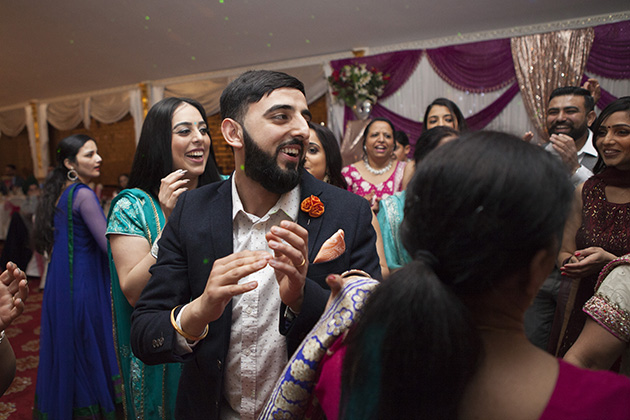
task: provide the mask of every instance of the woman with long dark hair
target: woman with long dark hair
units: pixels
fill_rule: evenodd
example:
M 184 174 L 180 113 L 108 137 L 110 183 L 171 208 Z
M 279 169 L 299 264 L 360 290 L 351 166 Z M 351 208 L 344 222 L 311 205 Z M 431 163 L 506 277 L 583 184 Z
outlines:
M 135 155 L 127 188 L 115 197 L 111 205 L 107 233 L 110 245 L 110 267 L 112 278 L 112 293 L 117 354 L 123 379 L 125 415 L 127 419 L 146 418 L 173 419 L 175 402 L 181 370 L 180 364 L 147 366 L 134 356 L 130 348 L 130 317 L 136 302 L 151 276 L 149 269 L 156 261 L 158 250 L 158 239 L 179 196 L 186 191 L 221 179 L 216 166 L 205 110 L 196 100 L 172 97 L 163 99 L 150 109 L 144 122 Z
M 337 140 L 331 130 L 322 125 L 309 122 L 310 135 L 309 142 L 305 155 L 304 168 L 316 178 L 344 189 L 347 189 L 347 184 L 341 172 L 342 168 L 342 159 L 341 154 Z
M 57 164 L 44 185 L 35 217 L 34 237 L 37 252 L 47 252 L 50 257 L 42 310 L 39 364 L 37 378 L 34 417 L 40 419 L 102 418 L 115 416 L 119 393 L 120 379 L 111 331 L 112 322 L 109 272 L 107 259 L 106 220 L 95 193 L 86 184 L 99 175 L 102 161 L 95 142 L 90 136 L 79 134 L 62 139 L 56 151 Z
M 468 125 L 459 107 L 452 101 L 446 98 L 438 98 L 426 107 L 423 123 L 423 131 L 425 131 L 438 126 L 445 126 L 453 128 L 462 133 L 468 131 Z
M 598 161 L 594 169 L 595 175 L 575 189 L 573 210 L 565 228 L 560 252 L 558 256 L 558 267 L 566 280 L 560 292 L 558 307 L 554 321 L 552 343 L 557 342 L 557 355 L 562 357 L 575 342 L 583 327 L 587 317 L 581 307 L 593 296 L 598 274 L 609 262 L 630 252 L 630 95 L 614 101 L 603 110 L 593 125 L 593 142 L 599 156 Z

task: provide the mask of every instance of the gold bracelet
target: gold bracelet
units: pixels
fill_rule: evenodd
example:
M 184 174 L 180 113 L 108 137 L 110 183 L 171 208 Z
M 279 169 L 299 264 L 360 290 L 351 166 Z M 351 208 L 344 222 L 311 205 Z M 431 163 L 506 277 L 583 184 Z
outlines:
M 171 311 L 170 320 L 173 327 L 179 334 L 188 340 L 193 341 L 198 341 L 204 339 L 207 335 L 209 330 L 209 326 L 207 324 L 204 331 L 200 336 L 193 336 L 183 331 L 177 324 L 174 314 L 176 310 L 183 305 L 178 305 Z

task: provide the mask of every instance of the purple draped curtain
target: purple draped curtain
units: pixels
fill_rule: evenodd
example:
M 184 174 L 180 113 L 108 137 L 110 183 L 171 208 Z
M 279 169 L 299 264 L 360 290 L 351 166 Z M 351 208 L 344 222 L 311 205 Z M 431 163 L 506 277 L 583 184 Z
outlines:
M 630 21 L 625 21 L 616 23 L 598 26 L 594 28 L 595 35 L 591 50 L 590 55 L 586 64 L 586 71 L 609 78 L 616 79 L 625 79 L 630 78 Z
M 498 116 L 519 92 L 514 66 L 510 38 L 450 46 L 426 50 L 427 56 L 432 67 L 440 77 L 452 86 L 460 90 L 474 93 L 491 92 L 512 84 L 497 100 L 476 114 L 466 119 L 471 130 L 481 130 Z M 595 34 L 585 71 L 608 78 L 621 79 L 630 78 L 630 21 L 598 26 L 593 29 Z M 386 98 L 394 93 L 404 85 L 416 68 L 421 58 L 423 50 L 408 50 L 372 56 L 339 60 L 331 62 L 332 70 L 338 70 L 346 64 L 365 64 L 391 76 L 382 98 Z M 375 104 L 372 116 L 388 118 L 397 129 L 406 131 L 413 145 L 422 131 L 422 123 L 408 119 L 387 109 L 380 104 Z M 617 98 L 602 88 L 602 96 L 598 104 L 601 109 Z M 345 107 L 344 126 L 355 117 L 352 111 Z M 583 82 L 588 78 L 584 75 Z
M 614 101 L 618 99 L 618 98 L 607 91 L 605 89 L 601 88 L 601 96 L 598 102 L 597 101 L 597 106 L 601 109 L 603 109 L 608 105 Z M 581 80 L 582 86 L 589 78 L 589 77 L 585 75 L 583 75 Z
M 586 64 L 586 71 L 594 74 L 613 79 L 623 79 L 630 78 L 630 20 L 616 23 L 598 26 L 594 28 L 595 35 L 588 60 Z M 601 110 L 618 98 L 602 88 L 601 93 L 601 97 L 597 105 Z M 582 79 L 583 84 L 588 78 L 585 74 Z
M 440 77 L 452 86 L 460 90 L 476 93 L 496 91 L 514 82 L 516 78 L 509 39 L 500 39 L 473 43 L 449 46 L 426 50 L 427 56 L 432 67 Z
M 467 118 L 466 120 L 471 130 L 480 130 L 486 127 L 509 104 L 519 92 L 519 84 L 515 82 L 498 98 L 492 103 L 477 113 Z M 418 138 L 422 132 L 423 126 L 421 122 L 414 121 L 399 115 L 378 104 L 374 108 L 372 115 L 374 117 L 380 117 L 389 119 L 394 125 L 397 130 L 401 130 L 407 133 L 410 139 L 410 143 L 414 146 Z

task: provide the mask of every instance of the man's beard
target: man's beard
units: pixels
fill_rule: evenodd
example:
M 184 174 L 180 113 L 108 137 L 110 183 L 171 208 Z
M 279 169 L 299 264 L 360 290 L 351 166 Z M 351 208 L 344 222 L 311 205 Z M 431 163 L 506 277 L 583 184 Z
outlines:
M 574 126 L 572 121 L 564 121 L 560 123 L 554 122 L 549 128 L 549 134 L 563 134 L 555 132 L 558 125 L 565 125 L 570 128 L 568 133 L 563 133 L 576 140 L 582 138 L 588 130 L 588 126 L 586 122 L 579 126 Z
M 295 144 L 303 144 L 298 140 L 293 140 L 282 144 L 277 150 L 275 156 L 267 153 L 260 148 L 253 140 L 243 126 L 243 134 L 245 150 L 245 157 L 244 170 L 247 177 L 257 182 L 267 190 L 276 194 L 283 194 L 291 190 L 297 186 L 301 180 L 301 172 L 303 164 L 303 159 L 299 159 L 298 163 L 287 165 L 287 169 L 282 169 L 277 162 L 277 157 L 280 149 L 288 145 Z

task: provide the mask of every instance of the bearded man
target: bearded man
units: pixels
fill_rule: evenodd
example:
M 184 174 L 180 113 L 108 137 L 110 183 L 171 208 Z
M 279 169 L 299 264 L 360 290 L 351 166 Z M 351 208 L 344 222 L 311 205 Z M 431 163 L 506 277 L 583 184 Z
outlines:
M 559 157 L 570 175 L 572 183 L 576 186 L 585 181 L 593 175 L 592 171 L 597 161 L 598 155 L 592 140 L 593 134 L 588 127 L 592 124 L 596 117 L 594 110 L 595 101 L 589 90 L 579 87 L 569 86 L 555 89 L 550 96 L 547 114 L 547 130 L 550 136 L 549 142 L 544 148 Z M 557 338 L 552 336 L 552 328 L 562 283 L 561 272 L 555 267 L 539 290 L 532 304 L 525 313 L 524 324 L 526 335 L 532 343 L 542 349 L 554 354 Z M 593 80 L 588 83 L 599 85 L 597 81 Z
M 287 74 L 268 71 L 250 71 L 241 75 L 226 88 L 221 97 L 222 135 L 234 151 L 236 170 L 230 179 L 187 192 L 180 197 L 159 242 L 158 260 L 151 270 L 152 276 L 133 312 L 131 338 L 134 353 L 146 363 L 184 362 L 177 398 L 176 417 L 183 419 L 253 419 L 257 417 L 290 355 L 321 315 L 328 298 L 326 276 L 353 268 L 363 269 L 376 278 L 381 278 L 368 202 L 349 192 L 317 180 L 302 168 L 303 158 L 308 143 L 310 114 L 301 82 Z M 345 252 L 331 260 L 313 263 L 318 251 L 340 228 L 345 232 Z M 300 205 L 305 202 L 318 202 L 316 212 Z
M 592 170 L 597 160 L 597 153 L 592 140 L 593 134 L 588 127 L 594 122 L 596 115 L 594 108 L 595 101 L 588 90 L 578 87 L 569 86 L 555 89 L 550 96 L 547 114 L 547 130 L 550 136 L 546 149 L 558 155 L 570 173 L 572 182 L 576 186 L 585 181 L 593 175 Z

